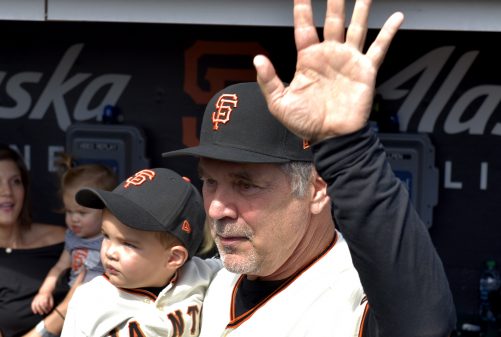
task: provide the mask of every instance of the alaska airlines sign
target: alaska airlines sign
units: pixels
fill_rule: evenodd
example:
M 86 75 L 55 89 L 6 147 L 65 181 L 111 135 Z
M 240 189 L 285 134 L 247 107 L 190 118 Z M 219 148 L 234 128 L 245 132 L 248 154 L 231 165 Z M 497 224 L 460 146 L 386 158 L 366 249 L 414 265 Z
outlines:
M 83 44 L 74 44 L 65 52 L 52 74 L 48 75 L 41 72 L 23 71 L 12 74 L 5 71 L 0 71 L 0 83 L 5 89 L 5 93 L 14 104 L 0 106 L 0 119 L 13 119 L 26 118 L 34 120 L 39 120 L 45 117 L 50 107 L 52 106 L 56 116 L 58 126 L 63 132 L 72 124 L 72 120 L 77 121 L 83 121 L 93 119 L 99 119 L 105 105 L 116 105 L 132 76 L 125 74 L 107 74 L 95 75 L 91 73 L 82 73 L 70 74 L 73 66 L 84 46 Z M 50 76 L 39 96 L 35 97 L 26 89 L 27 85 L 40 85 L 44 76 Z M 73 107 L 68 106 L 65 95 L 73 90 L 79 90 L 78 99 Z M 106 91 L 100 102 L 95 104 L 93 100 L 102 90 Z
M 45 74 L 41 72 L 25 71 L 14 73 L 0 71 L 0 85 L 5 88 L 5 93 L 12 103 L 8 105 L 0 105 L 0 119 L 14 119 L 27 118 L 32 120 L 43 119 L 52 105 L 59 128 L 64 131 L 74 122 L 99 119 L 105 104 L 116 105 L 131 79 L 131 74 L 96 74 L 79 72 L 71 75 L 71 70 L 84 46 L 83 44 L 75 44 L 67 49 L 52 74 Z M 446 63 L 450 59 L 455 47 L 446 46 L 431 50 L 378 86 L 377 90 L 384 100 L 403 100 L 398 110 L 401 131 L 408 131 L 409 123 L 426 95 L 432 87 L 437 85 L 437 77 L 443 70 Z M 501 123 L 496 123 L 491 129 L 486 128 L 501 100 L 501 85 L 476 85 L 464 92 L 453 104 L 448 112 L 443 125 L 443 131 L 448 134 L 467 133 L 473 135 L 501 135 Z M 416 132 L 433 132 L 437 126 L 437 118 L 446 111 L 444 109 L 478 55 L 479 51 L 470 51 L 463 54 L 457 61 L 437 90 L 420 118 Z M 465 119 L 467 110 L 473 102 L 479 99 L 483 100 L 476 112 Z M 71 107 L 66 100 L 65 95 L 76 90 L 78 99 Z M 27 89 L 28 85 L 44 85 L 39 96 L 36 96 Z M 410 88 L 404 88 L 403 84 L 414 79 L 414 85 Z M 101 91 L 99 103 L 93 102 Z M 43 78 L 48 77 L 48 81 Z
M 404 100 L 397 112 L 399 119 L 401 131 L 408 131 L 409 123 L 425 96 L 433 86 L 437 85 L 437 78 L 444 69 L 445 64 L 450 59 L 455 47 L 451 46 L 446 46 L 432 50 L 378 86 L 377 90 L 384 100 Z M 454 102 L 447 115 L 443 127 L 443 131 L 448 134 L 456 134 L 466 132 L 473 135 L 501 135 L 501 123 L 496 123 L 490 130 L 486 127 L 493 115 L 501 100 L 501 85 L 478 85 L 467 90 Z M 416 131 L 430 133 L 436 130 L 438 117 L 443 113 L 446 105 L 450 103 L 451 98 L 478 55 L 479 51 L 470 51 L 463 54 L 457 61 L 437 90 L 432 96 L 433 98 L 426 108 L 419 121 Z M 473 115 L 466 113 L 471 104 L 480 99 L 482 102 L 478 109 Z M 409 89 L 404 89 L 402 85 L 416 79 L 414 86 Z

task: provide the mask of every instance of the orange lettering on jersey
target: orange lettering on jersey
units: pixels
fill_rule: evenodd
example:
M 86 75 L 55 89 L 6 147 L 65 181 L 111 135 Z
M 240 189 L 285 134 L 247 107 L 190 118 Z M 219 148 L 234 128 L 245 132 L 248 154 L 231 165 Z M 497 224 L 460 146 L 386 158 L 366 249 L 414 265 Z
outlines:
M 129 337 L 144 337 L 146 336 L 142 331 L 139 324 L 136 322 L 134 321 L 129 323 Z
M 149 180 L 152 181 L 155 176 L 156 173 L 151 170 L 145 169 L 136 173 L 132 176 L 128 178 L 124 184 L 124 188 L 128 188 L 130 185 L 139 186 L 143 184 L 145 182 Z
M 187 314 L 192 317 L 192 324 L 190 332 L 192 335 L 196 335 L 196 331 L 197 332 L 199 327 L 198 326 L 199 323 L 197 319 L 199 316 L 200 309 L 198 306 L 194 305 L 193 306 L 189 306 L 187 310 Z
M 184 333 L 185 325 L 182 313 L 180 310 L 177 310 L 173 312 L 168 314 L 167 316 L 171 322 L 173 327 L 173 330 L 172 337 L 181 337 Z
M 236 94 L 222 94 L 218 99 L 215 105 L 216 109 L 212 114 L 213 130 L 218 130 L 219 126 L 219 123 L 225 124 L 230 121 L 231 115 L 231 111 L 238 106 L 238 98 Z
M 190 234 L 192 230 L 191 227 L 190 223 L 186 220 L 184 220 L 182 226 L 181 230 L 182 229 L 185 232 L 189 234 Z

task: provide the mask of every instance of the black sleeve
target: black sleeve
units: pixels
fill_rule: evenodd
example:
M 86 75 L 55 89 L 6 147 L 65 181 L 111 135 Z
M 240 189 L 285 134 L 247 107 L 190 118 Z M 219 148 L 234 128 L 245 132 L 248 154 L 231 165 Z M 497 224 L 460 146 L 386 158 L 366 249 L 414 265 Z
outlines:
M 455 310 L 448 282 L 440 259 L 433 245 L 426 227 L 412 206 L 407 191 L 399 179 L 395 177 L 388 163 L 382 146 L 372 130 L 367 127 L 355 133 L 324 141 L 313 146 L 315 164 L 319 173 L 328 184 L 328 190 L 333 206 L 333 212 L 336 224 L 348 243 L 354 265 L 358 272 L 369 302 L 369 311 L 364 326 L 364 337 L 448 336 L 454 328 L 456 320 Z

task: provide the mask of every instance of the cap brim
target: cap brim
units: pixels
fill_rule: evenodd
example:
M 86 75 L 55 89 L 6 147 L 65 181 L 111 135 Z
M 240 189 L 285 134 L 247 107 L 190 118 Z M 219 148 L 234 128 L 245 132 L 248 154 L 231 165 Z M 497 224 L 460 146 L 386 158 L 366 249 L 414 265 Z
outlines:
M 226 147 L 219 145 L 201 145 L 193 147 L 162 153 L 162 157 L 192 156 L 197 157 L 202 157 L 232 162 L 245 163 L 286 163 L 292 161 L 288 158 L 280 158 L 275 156 L 271 156 L 255 152 L 251 150 L 232 147 Z
M 80 190 L 76 193 L 75 198 L 78 204 L 84 207 L 95 209 L 102 209 L 106 207 L 104 200 L 100 195 L 98 190 L 93 189 L 89 188 L 85 188 Z
M 94 189 L 92 188 L 85 188 L 78 191 L 75 197 L 77 203 L 84 207 L 96 209 L 102 209 L 106 208 L 121 222 L 127 226 L 138 230 L 155 231 L 165 231 L 161 225 L 148 213 L 142 208 L 123 196 L 112 192 Z

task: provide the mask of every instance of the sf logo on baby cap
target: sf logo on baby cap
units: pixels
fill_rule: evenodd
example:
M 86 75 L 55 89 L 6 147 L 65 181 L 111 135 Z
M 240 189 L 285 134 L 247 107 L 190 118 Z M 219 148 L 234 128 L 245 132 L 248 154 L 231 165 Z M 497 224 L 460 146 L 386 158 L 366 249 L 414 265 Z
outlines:
M 136 173 L 132 176 L 127 179 L 124 184 L 124 188 L 128 188 L 130 185 L 139 186 L 143 184 L 144 182 L 153 180 L 156 174 L 153 170 L 144 169 Z

